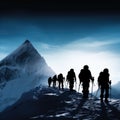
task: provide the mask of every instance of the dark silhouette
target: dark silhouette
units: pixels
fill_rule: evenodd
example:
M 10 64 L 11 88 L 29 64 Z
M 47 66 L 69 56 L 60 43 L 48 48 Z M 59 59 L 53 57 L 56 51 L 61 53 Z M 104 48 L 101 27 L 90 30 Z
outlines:
M 93 78 L 89 69 L 89 66 L 88 65 L 84 65 L 83 70 L 82 68 L 78 76 L 80 81 L 80 85 L 82 83 L 83 88 L 82 93 L 83 91 L 83 96 L 84 98 L 88 98 L 89 90 L 89 84 L 91 79 L 93 84 L 94 80 L 94 78 Z
M 104 90 L 105 92 L 105 102 L 108 102 L 109 93 L 109 89 L 111 82 L 109 79 L 110 74 L 109 76 L 109 71 L 106 67 L 103 71 L 104 72 L 100 72 L 98 79 L 98 86 L 101 90 L 101 94 L 100 95 L 101 101 L 103 101 L 104 95 Z
M 74 83 L 75 81 L 76 83 L 76 76 L 74 70 L 75 69 L 70 69 L 70 71 L 68 71 L 67 78 L 68 83 L 69 81 L 69 85 L 70 91 L 73 91 Z
M 50 87 L 52 82 L 52 78 L 50 76 L 48 79 L 48 86 Z
M 63 83 L 65 78 L 64 78 L 62 73 L 61 72 L 58 76 L 59 90 L 62 86 L 62 90 L 64 86 L 63 87 Z
M 56 87 L 57 77 L 57 75 L 54 75 L 53 78 L 53 87 Z

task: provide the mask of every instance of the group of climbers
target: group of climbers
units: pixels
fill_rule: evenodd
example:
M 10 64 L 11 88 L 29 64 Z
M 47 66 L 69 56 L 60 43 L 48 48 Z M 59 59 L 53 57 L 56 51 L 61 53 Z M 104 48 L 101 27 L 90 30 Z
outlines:
M 74 84 L 76 81 L 76 75 L 74 71 L 74 69 L 70 69 L 68 72 L 66 77 L 66 81 L 65 80 L 65 76 L 64 78 L 62 73 L 61 72 L 58 76 L 56 75 L 52 76 L 54 77 L 49 77 L 48 79 L 48 83 L 49 87 L 50 87 L 52 83 L 53 87 L 56 87 L 57 83 L 58 83 L 59 90 L 61 87 L 63 90 L 64 86 L 64 82 L 67 82 L 69 84 L 69 88 L 71 92 L 72 90 L 73 92 Z M 94 81 L 94 77 L 92 75 L 88 65 L 84 65 L 83 68 L 84 69 L 81 69 L 79 74 L 78 76 L 80 84 L 78 85 L 82 84 L 83 91 L 82 89 L 83 98 L 88 98 L 89 96 L 89 92 L 90 82 L 91 80 L 93 86 Z M 101 90 L 100 96 L 101 100 L 102 102 L 104 97 L 105 97 L 105 102 L 108 102 L 109 93 L 109 89 L 111 84 L 111 80 L 109 80 L 109 70 L 106 68 L 101 72 L 100 73 L 97 80 L 98 84 L 98 86 Z M 105 96 L 104 94 L 105 91 Z
M 48 82 L 49 88 L 52 84 L 54 88 L 55 87 L 57 86 L 57 82 L 60 90 L 61 87 L 63 90 L 64 85 L 63 82 L 64 84 L 65 76 L 64 78 L 62 73 L 61 72 L 58 76 L 56 75 L 52 76 L 54 77 L 50 77 L 48 78 Z

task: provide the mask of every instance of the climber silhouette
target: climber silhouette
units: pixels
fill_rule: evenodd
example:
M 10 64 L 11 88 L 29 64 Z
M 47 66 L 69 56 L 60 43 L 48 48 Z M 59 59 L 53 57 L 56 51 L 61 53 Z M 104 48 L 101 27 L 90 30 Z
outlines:
M 48 86 L 50 87 L 52 82 L 52 78 L 50 76 L 48 79 Z
M 94 76 L 93 78 L 89 69 L 89 66 L 88 65 L 84 65 L 83 70 L 82 68 L 78 76 L 80 81 L 80 85 L 82 83 L 83 88 L 82 93 L 83 91 L 83 98 L 88 98 L 89 90 L 89 84 L 91 79 L 93 84 L 94 80 Z
M 105 102 L 108 102 L 109 93 L 109 89 L 111 84 L 111 81 L 109 79 L 110 73 L 109 75 L 109 71 L 106 67 L 103 71 L 102 73 L 101 71 L 98 77 L 98 86 L 101 90 L 100 96 L 101 100 L 102 103 L 104 96 L 105 98 Z M 105 92 L 105 97 L 104 94 L 104 90 Z
M 56 87 L 57 77 L 57 75 L 54 75 L 53 78 L 53 87 Z
M 75 69 L 70 69 L 70 71 L 68 71 L 67 78 L 68 83 L 69 81 L 69 85 L 70 91 L 73 91 L 74 83 L 75 81 L 76 83 L 76 76 L 74 70 Z
M 62 86 L 62 90 L 64 86 L 63 87 L 63 83 L 65 78 L 64 78 L 62 73 L 61 72 L 58 76 L 59 90 Z

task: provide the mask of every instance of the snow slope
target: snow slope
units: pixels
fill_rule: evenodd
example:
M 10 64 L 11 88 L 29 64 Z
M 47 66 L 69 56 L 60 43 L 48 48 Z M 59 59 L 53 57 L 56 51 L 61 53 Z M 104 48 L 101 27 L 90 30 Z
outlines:
M 24 92 L 26 92 L 38 86 L 47 84 L 47 80 L 49 76 L 51 76 L 55 74 L 53 70 L 49 67 L 44 59 L 37 51 L 30 42 L 31 41 L 26 40 L 24 43 L 9 55 L 1 61 L 0 62 L 0 111 L 4 110 L 6 107 L 12 104 L 18 100 Z
M 0 115 L 0 120 L 114 120 L 119 120 L 120 118 L 120 100 L 118 99 L 113 99 L 108 103 L 107 104 L 104 102 L 101 103 L 99 99 L 94 98 L 84 99 L 82 98 L 82 94 L 75 91 L 70 92 L 68 89 L 62 90 L 60 90 L 56 88 L 39 88 L 39 87 L 23 95 L 19 101 L 12 106 L 8 108 L 3 112 Z
M 120 99 L 120 80 L 119 82 L 111 87 L 111 93 L 114 98 L 116 98 Z

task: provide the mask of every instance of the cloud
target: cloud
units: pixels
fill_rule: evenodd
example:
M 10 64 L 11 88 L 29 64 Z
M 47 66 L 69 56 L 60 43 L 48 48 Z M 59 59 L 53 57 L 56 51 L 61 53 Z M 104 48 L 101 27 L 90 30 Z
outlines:
M 8 49 L 4 46 L 0 46 L 0 51 L 6 51 Z
M 50 50 L 53 49 L 51 50 L 58 48 L 58 46 L 48 44 L 44 43 L 40 43 L 40 44 L 43 50 L 44 49 Z
M 42 42 L 34 42 L 35 47 L 39 52 L 40 53 L 44 55 L 45 54 L 50 54 L 54 52 L 55 51 L 59 50 L 60 49 L 58 45 L 54 45 Z
M 68 49 L 77 50 L 77 49 L 80 50 L 85 50 L 83 51 L 89 50 L 87 51 L 92 50 L 93 51 L 94 50 L 99 51 L 97 50 L 102 50 L 102 49 L 112 45 L 119 44 L 120 44 L 120 40 L 119 39 L 113 40 L 106 40 L 102 39 L 102 40 L 98 38 L 87 37 L 79 40 L 77 40 L 72 42 L 64 46 L 64 47 Z
M 120 41 L 117 40 L 113 41 L 114 40 L 99 41 L 95 39 L 90 38 L 86 38 L 83 40 L 77 40 L 65 45 L 59 46 L 54 47 L 54 51 L 51 50 L 53 50 L 52 47 L 49 47 L 51 51 L 50 53 L 50 51 L 47 53 L 44 54 L 44 56 L 47 61 L 48 65 L 52 67 L 54 71 L 58 74 L 61 72 L 66 76 L 67 73 L 70 68 L 74 68 L 77 76 L 80 70 L 86 64 L 88 64 L 92 73 L 95 78 L 96 85 L 97 83 L 97 78 L 99 74 L 99 72 L 103 70 L 104 68 L 108 68 L 110 71 L 110 79 L 114 80 L 113 81 L 113 84 L 118 83 L 116 82 L 120 80 L 119 74 L 120 74 L 119 70 L 120 66 L 119 64 L 120 58 L 119 54 L 113 52 L 109 49 L 106 50 L 102 49 L 112 45 L 119 44 L 120 42 Z
M 90 43 L 85 43 L 84 45 L 87 47 L 103 47 L 115 44 L 120 43 L 120 41 L 116 40 L 112 41 L 114 40 L 108 40 L 106 41 L 94 41 Z
M 7 56 L 7 54 L 5 53 L 0 52 L 0 60 L 1 60 Z

